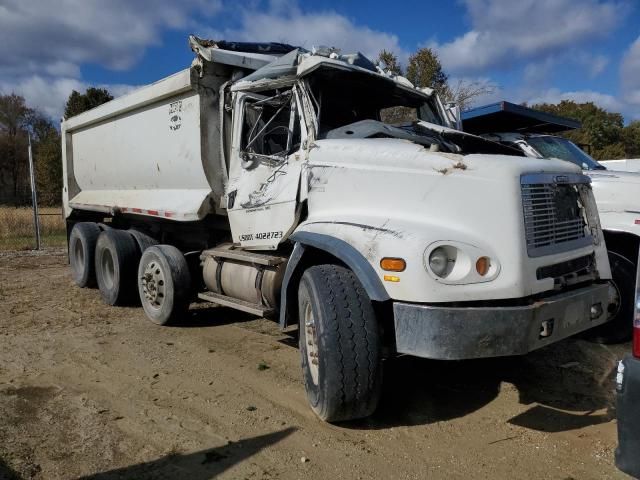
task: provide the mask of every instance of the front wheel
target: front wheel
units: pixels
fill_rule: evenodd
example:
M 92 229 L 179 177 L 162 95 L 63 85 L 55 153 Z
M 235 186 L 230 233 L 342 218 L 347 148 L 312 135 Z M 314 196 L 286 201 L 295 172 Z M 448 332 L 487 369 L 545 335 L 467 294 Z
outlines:
M 619 303 L 616 309 L 612 314 L 612 318 L 606 323 L 593 329 L 589 333 L 589 338 L 598 343 L 608 344 L 621 343 L 630 340 L 633 332 L 634 299 L 636 275 L 636 265 L 630 260 L 624 256 L 616 252 L 609 250 L 608 254 L 611 267 L 613 282 L 617 291 Z
M 138 290 L 143 308 L 148 318 L 155 324 L 164 325 L 176 323 L 186 312 L 189 305 L 191 285 L 191 280 L 187 262 L 183 254 L 176 247 L 169 245 L 155 245 L 146 249 L 142 255 L 138 269 Z
M 299 318 L 299 343 L 302 361 L 305 389 L 312 409 L 322 419 L 329 422 L 335 422 L 367 417 L 375 411 L 379 400 L 382 382 L 381 347 L 381 337 L 373 306 L 365 291 L 353 272 L 343 267 L 334 265 L 320 265 L 309 268 L 301 278 L 298 294 Z

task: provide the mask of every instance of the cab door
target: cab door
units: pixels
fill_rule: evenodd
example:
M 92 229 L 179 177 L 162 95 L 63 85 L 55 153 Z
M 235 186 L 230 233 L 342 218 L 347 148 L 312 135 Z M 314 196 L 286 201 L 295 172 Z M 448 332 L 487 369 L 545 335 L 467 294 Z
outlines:
M 299 218 L 298 195 L 303 157 L 302 146 L 306 137 L 306 128 L 301 118 L 298 95 L 294 87 L 265 95 L 239 92 L 234 93 L 233 139 L 231 146 L 229 167 L 230 173 L 226 192 L 227 210 L 234 242 L 248 249 L 276 249 L 296 227 Z

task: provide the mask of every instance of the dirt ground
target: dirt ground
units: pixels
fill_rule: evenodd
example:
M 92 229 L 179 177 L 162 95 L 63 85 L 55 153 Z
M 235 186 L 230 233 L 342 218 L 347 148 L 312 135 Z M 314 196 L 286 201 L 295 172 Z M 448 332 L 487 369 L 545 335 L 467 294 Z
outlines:
M 613 379 L 616 362 L 630 346 L 606 347 L 572 339 L 521 358 L 460 362 L 440 362 L 404 357 L 386 361 L 384 393 L 379 410 L 371 419 L 335 426 L 319 421 L 308 407 L 302 384 L 295 329 L 281 333 L 276 324 L 223 308 L 195 304 L 181 327 L 157 327 L 146 320 L 140 308 L 118 308 L 102 305 L 97 291 L 73 287 L 63 252 L 49 252 L 43 255 L 0 254 L 0 478 L 49 479 L 65 478 L 106 479 L 182 478 L 187 479 L 326 479 L 431 479 L 508 478 L 589 479 L 626 478 L 613 467 L 616 432 L 613 405 Z

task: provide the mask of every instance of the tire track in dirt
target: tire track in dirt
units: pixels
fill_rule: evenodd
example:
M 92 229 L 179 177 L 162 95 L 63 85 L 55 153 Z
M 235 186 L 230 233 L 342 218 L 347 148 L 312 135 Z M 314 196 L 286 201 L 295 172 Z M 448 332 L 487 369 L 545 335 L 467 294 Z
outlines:
M 97 291 L 73 288 L 62 257 L 1 257 L 0 261 L 0 342 L 0 458 L 26 478 L 72 478 L 87 474 L 99 478 L 170 478 L 178 475 L 195 478 L 446 478 L 625 478 L 611 466 L 616 427 L 610 419 L 609 366 L 625 348 L 607 350 L 575 340 L 521 359 L 453 363 L 425 361 L 406 357 L 387 362 L 385 388 L 381 408 L 371 419 L 337 426 L 321 423 L 308 408 L 300 376 L 300 360 L 292 333 L 281 333 L 275 324 L 221 308 L 194 305 L 182 328 L 156 327 L 146 320 L 140 308 L 114 308 L 101 305 Z

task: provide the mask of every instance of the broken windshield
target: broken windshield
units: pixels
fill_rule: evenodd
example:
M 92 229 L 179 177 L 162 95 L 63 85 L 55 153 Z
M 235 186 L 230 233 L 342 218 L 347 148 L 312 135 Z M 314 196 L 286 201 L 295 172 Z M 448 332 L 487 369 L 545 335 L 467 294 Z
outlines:
M 309 85 L 315 105 L 319 128 L 319 138 L 323 138 L 331 130 L 366 120 L 372 120 L 394 125 L 405 124 L 420 120 L 439 125 L 444 124 L 434 97 L 429 98 L 420 92 L 403 88 L 391 79 L 371 74 L 333 69 L 326 69 L 314 73 L 309 79 Z
M 521 151 L 483 138 L 446 128 L 446 123 L 441 115 L 437 96 L 428 96 L 418 90 L 402 86 L 389 78 L 364 72 L 345 71 L 334 68 L 316 70 L 307 80 L 308 90 L 314 106 L 318 127 L 318 139 L 370 138 L 401 138 L 421 144 L 433 151 L 442 151 L 465 154 L 473 153 L 523 155 Z
M 527 143 L 533 147 L 542 157 L 549 158 L 556 158 L 574 163 L 584 170 L 603 170 L 605 168 L 573 143 L 565 138 L 549 136 L 541 136 L 539 137 L 531 137 L 527 139 Z

